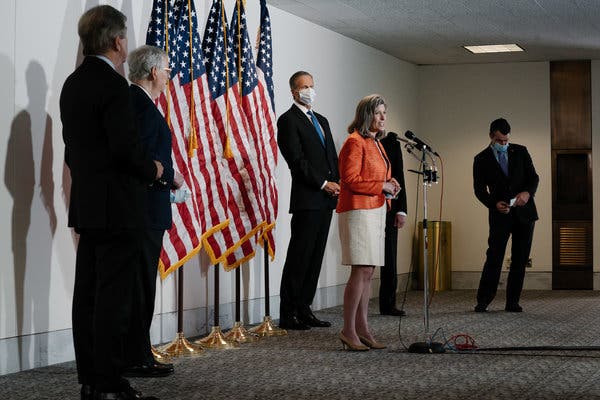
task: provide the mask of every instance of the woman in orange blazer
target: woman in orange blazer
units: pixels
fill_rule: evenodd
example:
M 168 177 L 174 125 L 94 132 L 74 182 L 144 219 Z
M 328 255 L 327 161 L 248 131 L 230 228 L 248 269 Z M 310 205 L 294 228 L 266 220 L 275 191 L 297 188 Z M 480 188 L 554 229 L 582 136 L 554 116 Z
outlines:
M 390 163 L 385 152 L 378 140 L 385 135 L 386 103 L 380 95 L 375 94 L 364 97 L 358 104 L 355 117 L 347 130 L 350 134 L 339 153 L 340 191 L 337 208 L 340 238 L 342 247 L 342 264 L 351 266 L 351 273 L 345 289 L 343 310 L 344 326 L 339 336 L 344 348 L 357 351 L 386 348 L 383 344 L 377 342 L 370 331 L 367 318 L 371 281 L 375 266 L 384 266 L 385 220 L 389 199 L 394 197 L 400 189 L 398 182 L 391 177 Z

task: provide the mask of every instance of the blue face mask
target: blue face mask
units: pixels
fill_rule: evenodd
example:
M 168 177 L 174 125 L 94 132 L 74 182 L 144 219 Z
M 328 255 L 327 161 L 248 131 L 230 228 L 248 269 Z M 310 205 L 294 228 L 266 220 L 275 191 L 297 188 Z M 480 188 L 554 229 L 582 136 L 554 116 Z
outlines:
M 501 152 L 506 153 L 508 149 L 509 144 L 502 145 L 496 142 L 493 143 L 493 147 L 497 152 Z

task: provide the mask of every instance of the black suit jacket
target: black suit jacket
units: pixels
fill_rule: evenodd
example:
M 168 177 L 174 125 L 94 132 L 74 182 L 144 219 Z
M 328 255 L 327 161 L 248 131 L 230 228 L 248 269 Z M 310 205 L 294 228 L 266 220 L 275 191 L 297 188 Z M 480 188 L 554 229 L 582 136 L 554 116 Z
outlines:
M 511 208 L 511 213 L 515 213 L 520 222 L 530 222 L 538 219 L 534 198 L 538 185 L 539 179 L 530 156 L 525 146 L 511 143 L 508 149 L 508 162 L 509 176 L 505 176 L 492 150 L 489 146 L 474 157 L 473 172 L 474 192 L 479 201 L 489 209 L 490 217 L 504 215 L 497 212 L 496 205 L 498 201 L 508 202 L 517 194 L 523 191 L 529 192 L 531 197 L 525 206 Z
M 145 157 L 141 147 L 140 138 L 134 128 L 127 81 L 104 61 L 89 55 L 83 62 L 65 81 L 60 98 L 60 108 L 65 148 L 65 160 L 70 169 L 72 181 L 69 209 L 69 225 L 78 229 L 115 229 L 144 227 L 146 188 L 156 177 L 156 167 L 151 158 Z
M 386 136 L 380 140 L 380 141 L 386 152 L 391 165 L 392 173 L 392 177 L 396 179 L 400 185 L 401 189 L 396 199 L 392 199 L 390 211 L 388 209 L 388 215 L 394 217 L 399 212 L 407 212 L 407 203 L 405 182 L 403 168 L 403 159 L 401 145 L 397 138 L 397 134 L 393 132 L 388 132 Z
M 172 222 L 172 213 L 170 201 L 170 190 L 173 184 L 174 171 L 172 163 L 171 151 L 172 147 L 171 132 L 164 118 L 155 105 L 143 89 L 135 85 L 130 85 L 130 92 L 136 127 L 140 135 L 144 151 L 153 159 L 161 162 L 164 169 L 160 182 L 156 182 L 147 189 L 147 207 L 146 222 L 148 229 L 167 230 L 171 228 Z
M 288 165 L 292 178 L 292 186 L 289 213 L 304 210 L 335 209 L 337 202 L 337 198 L 328 195 L 321 187 L 325 181 L 338 182 L 339 178 L 338 161 L 336 149 L 327 119 L 318 113 L 314 113 L 323 129 L 325 137 L 325 146 L 321 143 L 317 132 L 309 118 L 294 104 L 290 109 L 280 116 L 277 122 L 278 130 L 278 145 L 282 154 Z

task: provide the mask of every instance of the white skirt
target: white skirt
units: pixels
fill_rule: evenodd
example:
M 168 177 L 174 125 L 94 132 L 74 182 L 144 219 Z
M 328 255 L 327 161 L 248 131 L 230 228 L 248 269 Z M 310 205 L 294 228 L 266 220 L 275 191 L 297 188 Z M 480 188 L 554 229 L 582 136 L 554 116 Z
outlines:
M 386 202 L 382 207 L 375 209 L 361 209 L 344 212 L 338 214 L 338 222 L 342 256 L 341 265 L 362 265 L 383 266 L 385 258 L 385 244 Z

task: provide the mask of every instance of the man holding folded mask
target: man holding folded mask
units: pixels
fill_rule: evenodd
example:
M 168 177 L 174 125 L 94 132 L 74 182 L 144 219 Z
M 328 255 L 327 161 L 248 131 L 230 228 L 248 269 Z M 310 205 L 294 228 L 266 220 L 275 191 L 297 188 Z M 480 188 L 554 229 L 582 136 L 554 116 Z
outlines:
M 512 234 L 511 263 L 507 283 L 505 312 L 522 312 L 523 310 L 519 303 L 525 272 L 525 268 L 530 252 L 535 222 L 538 218 L 534 197 L 539 181 L 534 165 L 526 147 L 516 144 L 509 144 L 511 127 L 503 117 L 491 122 L 489 134 L 491 141 L 490 145 L 475 157 L 473 166 L 474 192 L 479 201 L 489 209 L 489 229 L 488 248 L 478 290 L 475 312 L 486 312 L 488 306 L 495 297 L 499 280 L 508 239 Z

